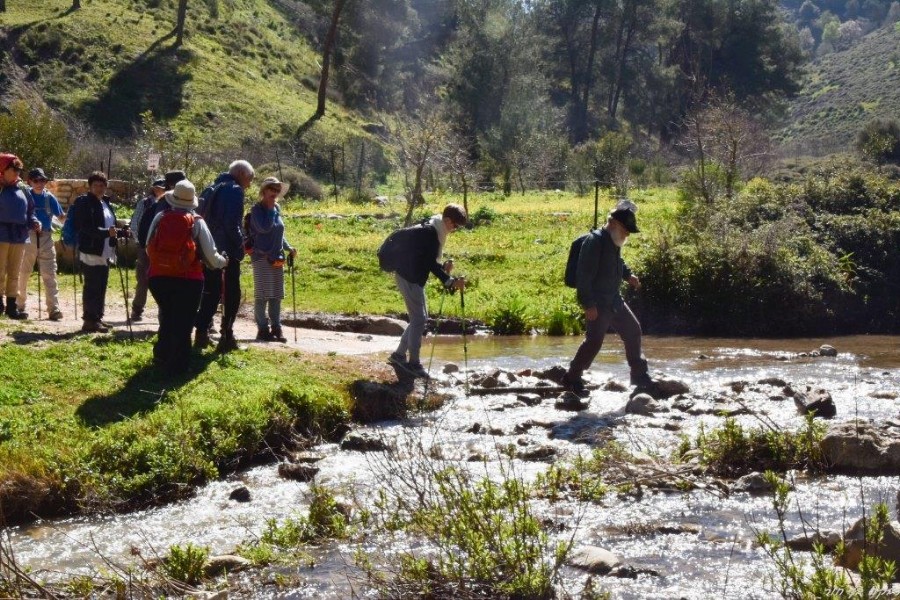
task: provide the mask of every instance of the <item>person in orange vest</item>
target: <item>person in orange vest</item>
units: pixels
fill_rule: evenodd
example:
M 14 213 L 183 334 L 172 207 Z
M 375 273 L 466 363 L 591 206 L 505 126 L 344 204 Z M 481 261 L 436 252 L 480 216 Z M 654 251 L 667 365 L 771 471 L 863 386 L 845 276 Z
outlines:
M 148 281 L 150 291 L 159 308 L 159 323 L 158 336 L 153 351 L 154 365 L 171 375 L 180 375 L 188 370 L 191 356 L 191 335 L 200 304 L 204 283 L 204 265 L 211 270 L 222 269 L 228 262 L 227 256 L 217 251 L 213 238 L 203 218 L 195 213 L 198 203 L 194 185 L 186 179 L 177 183 L 172 191 L 166 193 L 164 198 L 170 208 L 157 214 L 150 226 L 147 239 L 147 252 L 149 259 Z

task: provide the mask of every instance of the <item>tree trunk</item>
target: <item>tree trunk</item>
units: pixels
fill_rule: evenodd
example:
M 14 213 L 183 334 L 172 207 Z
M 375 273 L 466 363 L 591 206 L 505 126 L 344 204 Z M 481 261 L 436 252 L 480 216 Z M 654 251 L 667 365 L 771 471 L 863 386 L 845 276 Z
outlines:
M 73 0 L 73 1 L 71 9 L 73 10 L 77 10 L 81 8 L 81 1 L 79 0 Z
M 327 92 L 327 88 L 329 79 L 331 58 L 335 44 L 340 17 L 347 0 L 335 0 L 330 26 L 324 42 L 322 67 L 318 91 L 317 106 L 315 113 L 300 127 L 298 134 L 301 134 L 325 114 Z
M 597 54 L 599 21 L 601 16 L 601 6 L 598 2 L 593 16 L 588 56 L 588 60 L 585 72 L 584 82 L 578 107 L 579 111 L 575 129 L 575 143 L 581 143 L 587 139 L 589 134 L 588 122 L 589 102 L 591 90 L 593 83 L 593 71 L 596 54 Z
M 187 4 L 188 0 L 179 0 L 175 32 L 176 36 L 175 47 L 180 47 L 183 42 L 184 31 L 186 18 Z
M 6 12 L 6 1 L 4 0 L 0 0 L 0 12 Z

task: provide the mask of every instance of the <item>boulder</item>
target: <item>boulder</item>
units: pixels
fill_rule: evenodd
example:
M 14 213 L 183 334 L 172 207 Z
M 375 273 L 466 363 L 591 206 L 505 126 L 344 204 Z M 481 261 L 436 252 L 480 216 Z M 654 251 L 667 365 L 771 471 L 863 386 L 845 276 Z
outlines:
M 818 350 L 819 356 L 826 357 L 836 357 L 838 353 L 836 349 L 832 346 L 826 344 L 822 344 Z
M 308 464 L 298 463 L 280 463 L 278 467 L 278 473 L 281 478 L 302 482 L 307 482 L 312 481 L 315 476 L 320 470 L 319 468 Z
M 659 403 L 651 396 L 645 393 L 640 393 L 630 399 L 626 405 L 625 412 L 629 414 L 634 414 L 648 416 L 658 412 L 668 412 L 669 409 Z
M 731 492 L 744 492 L 756 495 L 762 495 L 771 493 L 773 488 L 765 478 L 763 474 L 758 472 L 753 472 L 739 478 L 731 487 Z
M 446 363 L 443 368 L 443 373 L 448 374 L 459 372 L 460 370 L 459 366 L 453 363 Z
M 213 577 L 225 572 L 234 572 L 243 570 L 252 566 L 252 561 L 236 555 L 220 555 L 209 557 L 204 567 L 204 574 L 208 577 Z
M 541 396 L 537 394 L 518 394 L 516 397 L 517 400 L 523 403 L 528 406 L 536 406 L 540 404 L 542 400 Z
M 787 384 L 785 380 L 775 377 L 767 377 L 769 378 L 764 378 L 757 381 L 757 384 L 762 385 L 767 385 L 775 387 L 779 387 L 784 388 Z
M 360 333 L 376 335 L 401 336 L 406 327 L 405 324 L 399 320 L 386 317 L 368 317 L 363 323 Z
M 229 499 L 241 503 L 251 502 L 251 494 L 249 490 L 246 486 L 240 486 L 232 491 L 229 496 Z
M 796 551 L 811 552 L 814 548 L 814 544 L 819 544 L 823 546 L 826 552 L 832 553 L 841 540 L 841 536 L 838 532 L 830 531 L 816 531 L 811 536 L 806 534 L 801 534 L 786 541 L 786 546 L 792 550 Z
M 576 411 L 581 411 L 587 409 L 589 406 L 589 399 L 583 399 L 570 392 L 565 392 L 559 396 L 554 405 L 557 410 Z
M 602 548 L 595 546 L 582 546 L 574 551 L 569 558 L 569 565 L 575 568 L 583 570 L 593 574 L 607 575 L 614 569 L 622 565 L 622 560 L 615 554 Z
M 637 387 L 632 393 L 632 397 L 642 393 L 651 395 L 655 399 L 664 399 L 683 394 L 689 393 L 691 388 L 685 383 L 678 380 L 661 377 L 653 379 L 653 384 L 646 388 Z
M 794 401 L 800 414 L 812 414 L 815 416 L 825 418 L 833 418 L 836 414 L 836 408 L 832 396 L 827 390 L 821 389 L 811 389 L 808 385 L 805 391 L 796 391 L 794 395 Z
M 339 315 L 316 313 L 306 313 L 300 315 L 295 319 L 284 319 L 282 323 L 292 326 L 311 329 L 333 331 L 339 331 L 364 334 L 400 336 L 407 324 L 397 319 L 380 316 L 362 315 Z
M 614 380 L 608 380 L 602 387 L 603 391 L 618 392 L 623 392 L 627 391 L 627 387 L 623 384 Z
M 367 380 L 357 380 L 350 385 L 350 394 L 353 399 L 352 415 L 355 421 L 364 423 L 403 418 L 407 408 L 406 399 L 409 392 L 409 388 L 398 383 L 388 384 Z
M 900 564 L 900 524 L 896 521 L 886 523 L 882 531 L 882 539 L 880 544 L 876 545 L 867 543 L 865 539 L 865 520 L 861 518 L 844 534 L 845 551 L 843 555 L 836 557 L 835 562 L 838 566 L 855 570 L 858 568 L 864 554 L 871 556 L 877 556 L 888 561 L 892 561 L 896 564 Z M 895 573 L 895 580 L 900 579 Z
M 878 428 L 871 422 L 862 421 L 833 424 L 821 441 L 821 447 L 825 461 L 833 471 L 851 474 L 893 475 L 900 473 L 900 435 L 886 427 Z
M 534 372 L 534 376 L 541 379 L 552 381 L 558 385 L 562 385 L 562 380 L 567 371 L 564 367 L 557 365 L 542 371 L 538 371 Z
M 347 451 L 371 452 L 384 451 L 389 449 L 388 444 L 380 437 L 372 433 L 355 431 L 347 435 L 341 443 L 341 449 Z

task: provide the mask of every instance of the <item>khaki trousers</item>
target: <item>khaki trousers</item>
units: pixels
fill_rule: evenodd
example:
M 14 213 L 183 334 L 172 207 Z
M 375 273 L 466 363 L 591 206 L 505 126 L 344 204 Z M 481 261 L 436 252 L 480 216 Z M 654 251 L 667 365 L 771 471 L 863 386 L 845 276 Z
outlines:
M 59 309 L 58 290 L 56 275 L 57 268 L 56 253 L 52 238 L 52 233 L 49 229 L 40 233 L 40 244 L 37 243 L 37 235 L 34 231 L 30 232 L 30 244 L 26 244 L 18 283 L 17 304 L 19 311 L 25 312 L 26 308 L 28 283 L 36 261 L 39 263 L 39 272 L 43 281 L 46 304 L 48 314 Z
M 7 298 L 15 298 L 18 292 L 19 278 L 26 244 L 22 243 L 16 244 L 5 242 L 0 242 L 0 290 L 4 291 Z

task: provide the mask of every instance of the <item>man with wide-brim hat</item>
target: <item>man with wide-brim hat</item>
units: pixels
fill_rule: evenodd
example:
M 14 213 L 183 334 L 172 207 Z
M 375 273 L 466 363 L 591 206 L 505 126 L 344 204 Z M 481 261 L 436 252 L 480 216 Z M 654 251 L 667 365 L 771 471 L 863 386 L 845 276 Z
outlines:
M 58 321 L 63 318 L 59 303 L 56 273 L 57 267 L 55 246 L 52 239 L 53 221 L 63 216 L 64 212 L 57 198 L 45 188 L 49 179 L 42 168 L 35 168 L 28 172 L 27 180 L 30 195 L 35 205 L 35 215 L 41 224 L 40 234 L 33 230 L 30 233 L 30 243 L 26 244 L 19 279 L 18 292 L 16 299 L 18 311 L 27 314 L 26 308 L 28 283 L 36 261 L 39 266 L 39 274 L 44 284 L 44 292 L 49 320 Z
M 148 274 L 149 288 L 159 308 L 159 327 L 157 341 L 154 346 L 154 364 L 169 375 L 178 375 L 188 370 L 191 354 L 191 335 L 199 306 L 204 284 L 204 265 L 211 269 L 222 269 L 227 263 L 227 257 L 217 252 L 213 238 L 204 220 L 193 212 L 198 203 L 194 185 L 185 179 L 175 183 L 173 190 L 166 192 L 163 197 L 168 209 L 155 216 L 148 231 L 147 252 L 150 264 Z
M 143 320 L 143 313 L 146 303 L 148 288 L 148 274 L 149 262 L 145 247 L 147 231 L 155 213 L 154 208 L 161 199 L 167 188 L 166 180 L 161 178 L 153 181 L 149 190 L 149 195 L 137 203 L 130 222 L 130 228 L 136 235 L 137 249 L 135 265 L 136 284 L 132 303 L 130 319 L 135 323 Z M 143 239 L 140 236 L 141 224 L 145 215 L 152 214 L 148 219 Z
M 629 200 L 620 201 L 609 214 L 606 225 L 587 236 L 580 250 L 577 269 L 577 298 L 584 310 L 586 325 L 585 339 L 577 351 L 563 380 L 563 386 L 581 398 L 589 396 L 581 375 L 589 368 L 602 346 L 607 331 L 611 326 L 623 341 L 630 370 L 630 382 L 640 388 L 647 388 L 653 385 L 648 373 L 648 366 L 641 349 L 641 327 L 633 313 L 622 297 L 620 290 L 623 280 L 637 290 L 641 284 L 639 278 L 631 272 L 621 256 L 621 249 L 630 235 L 639 232 L 636 219 L 637 207 Z

